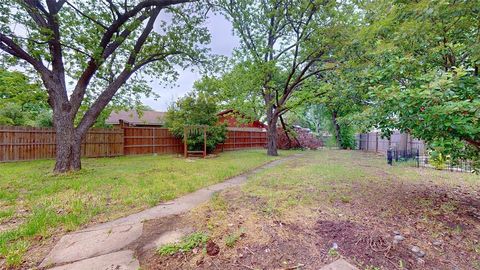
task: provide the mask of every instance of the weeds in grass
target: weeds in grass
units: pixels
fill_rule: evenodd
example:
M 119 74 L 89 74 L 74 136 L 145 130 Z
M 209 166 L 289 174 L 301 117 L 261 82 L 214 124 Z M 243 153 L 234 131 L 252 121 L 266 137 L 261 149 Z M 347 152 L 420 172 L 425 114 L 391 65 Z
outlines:
M 12 209 L 7 209 L 9 210 L 4 210 L 0 211 L 0 221 L 5 220 L 13 216 L 14 214 L 14 210 Z
M 225 242 L 226 246 L 231 248 L 235 246 L 238 241 L 244 234 L 244 230 L 243 228 L 238 231 L 227 236 L 225 240 Z
M 339 251 L 337 250 L 339 249 L 334 248 L 330 248 L 328 251 L 328 255 L 333 258 L 339 257 L 340 255 Z
M 178 252 L 189 252 L 196 248 L 201 246 L 205 246 L 206 242 L 207 242 L 209 237 L 204 233 L 200 232 L 196 232 L 184 237 L 179 243 L 168 244 L 158 248 L 157 253 L 163 256 L 172 255 Z
M 380 267 L 372 266 L 368 266 L 364 269 L 367 270 L 381 270 L 381 268 Z
M 351 201 L 351 197 L 346 195 L 342 195 L 340 198 L 341 202 L 344 203 L 350 203 Z
M 214 210 L 219 211 L 226 211 L 228 208 L 227 202 L 225 200 L 220 194 L 219 192 L 216 192 L 212 195 L 211 200 L 211 204 Z
M 4 257 L 5 257 L 6 264 L 9 266 L 16 267 L 20 266 L 23 261 L 24 254 L 27 252 L 29 245 L 27 241 L 16 241 L 18 242 L 14 242 L 8 249 L 7 252 Z M 0 251 L 3 253 L 3 250 Z

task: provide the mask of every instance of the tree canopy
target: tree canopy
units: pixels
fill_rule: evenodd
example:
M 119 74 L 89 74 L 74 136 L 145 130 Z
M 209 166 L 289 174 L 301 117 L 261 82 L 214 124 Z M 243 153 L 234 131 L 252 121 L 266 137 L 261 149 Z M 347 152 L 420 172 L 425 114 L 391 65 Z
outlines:
M 21 66 L 39 76 L 48 95 L 48 102 L 53 111 L 53 119 L 57 134 L 56 149 L 57 153 L 56 172 L 80 169 L 80 145 L 82 139 L 104 109 L 112 101 L 130 105 L 142 95 L 152 94 L 151 89 L 147 86 L 145 76 L 157 78 L 167 82 L 176 79 L 175 67 L 189 67 L 202 61 L 207 50 L 204 46 L 211 38 L 203 24 L 209 6 L 193 0 L 137 0 L 133 1 L 59 0 L 30 0 L 24 1 L 6 0 L 0 2 L 0 56 L 4 61 Z

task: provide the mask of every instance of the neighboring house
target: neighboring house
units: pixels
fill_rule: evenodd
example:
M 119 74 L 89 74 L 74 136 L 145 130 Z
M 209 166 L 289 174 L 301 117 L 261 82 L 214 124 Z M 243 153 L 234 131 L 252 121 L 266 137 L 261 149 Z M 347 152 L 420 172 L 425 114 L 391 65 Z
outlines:
M 218 122 L 221 123 L 226 123 L 228 127 L 244 127 L 263 128 L 267 128 L 267 125 L 266 125 L 258 120 L 250 120 L 245 117 L 245 115 L 235 111 L 233 109 L 229 109 L 221 112 L 217 114 L 218 118 L 219 118 Z
M 151 126 L 160 127 L 164 126 L 165 122 L 165 112 L 151 111 L 144 111 L 139 114 L 136 110 L 131 110 L 129 111 L 124 111 L 112 112 L 106 121 L 106 124 L 112 125 L 117 127 L 124 126 L 136 126 L 140 127 Z

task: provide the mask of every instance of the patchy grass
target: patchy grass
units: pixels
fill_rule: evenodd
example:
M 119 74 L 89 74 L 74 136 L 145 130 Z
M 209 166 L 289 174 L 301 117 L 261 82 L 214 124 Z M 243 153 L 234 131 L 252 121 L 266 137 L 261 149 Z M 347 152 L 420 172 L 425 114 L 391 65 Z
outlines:
M 163 265 L 179 269 L 293 269 L 298 265 L 304 265 L 303 269 L 318 269 L 340 257 L 345 258 L 360 269 L 480 269 L 480 176 L 471 174 L 450 172 L 404 166 L 388 166 L 384 158 L 371 154 L 353 151 L 323 150 L 307 152 L 303 156 L 256 174 L 240 189 L 227 190 L 219 193 L 207 204 L 195 210 L 186 217 L 196 229 L 208 231 L 212 241 L 223 243 L 220 254 L 214 257 L 207 257 L 200 254 L 191 254 L 185 257 L 162 257 Z M 420 259 L 411 250 L 411 246 L 418 246 L 427 255 Z M 395 244 L 393 236 L 397 231 L 404 237 L 404 241 Z M 244 232 L 239 242 L 238 232 L 241 228 Z M 338 248 L 332 249 L 334 243 L 338 244 Z M 167 269 L 160 266 L 154 269 Z
M 233 248 L 240 239 L 245 233 L 243 228 L 233 233 L 228 235 L 225 240 L 225 245 L 228 247 Z
M 264 150 L 249 150 L 245 151 L 227 152 L 215 158 L 188 160 L 173 156 L 131 156 L 112 158 L 84 159 L 82 171 L 61 175 L 53 175 L 51 171 L 53 167 L 53 161 L 49 160 L 0 164 L 0 258 L 5 259 L 8 265 L 17 266 L 22 263 L 24 256 L 29 247 L 49 238 L 53 234 L 74 230 L 86 224 L 102 222 L 123 216 L 194 191 L 200 188 L 217 183 L 251 169 L 274 159 L 266 156 Z M 281 155 L 287 155 L 291 152 L 282 152 Z
M 184 253 L 192 251 L 195 248 L 200 247 L 204 247 L 207 242 L 209 237 L 205 233 L 201 232 L 196 232 L 186 236 L 178 243 L 168 244 L 161 247 L 157 250 L 158 254 L 163 256 L 177 254 L 175 253 L 182 252 Z

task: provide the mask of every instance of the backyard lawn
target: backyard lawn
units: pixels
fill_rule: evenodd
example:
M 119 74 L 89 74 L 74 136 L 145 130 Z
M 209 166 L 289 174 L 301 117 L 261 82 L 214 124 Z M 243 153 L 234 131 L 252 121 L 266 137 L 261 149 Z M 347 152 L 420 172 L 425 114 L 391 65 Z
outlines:
M 215 195 L 212 200 L 186 215 L 171 217 L 171 221 L 165 220 L 151 221 L 144 226 L 152 231 L 162 229 L 163 224 L 173 223 L 191 229 L 194 233 L 175 246 L 163 246 L 139 257 L 143 269 L 318 269 L 322 266 L 342 257 L 362 270 L 397 269 L 480 269 L 480 175 L 442 171 L 424 168 L 415 168 L 404 165 L 389 167 L 383 157 L 358 151 L 323 150 L 304 154 L 277 167 L 265 170 L 254 176 L 241 189 L 229 189 Z M 216 256 L 209 256 L 212 250 L 218 252 L 217 246 L 220 251 Z
M 51 235 L 60 235 L 88 224 L 102 222 L 144 209 L 218 182 L 256 167 L 276 158 L 267 157 L 264 150 L 248 150 L 223 153 L 215 158 L 187 160 L 176 156 L 135 156 L 111 158 L 86 159 L 82 162 L 84 169 L 76 173 L 55 176 L 51 172 L 55 161 L 49 160 L 0 164 L 0 264 L 21 265 L 28 256 L 26 264 L 42 258 L 35 258 L 35 254 L 24 255 L 28 252 L 51 241 Z M 288 155 L 285 151 L 281 155 Z

